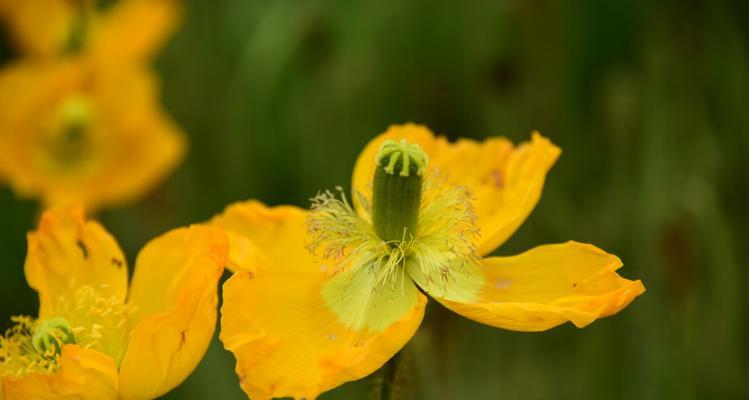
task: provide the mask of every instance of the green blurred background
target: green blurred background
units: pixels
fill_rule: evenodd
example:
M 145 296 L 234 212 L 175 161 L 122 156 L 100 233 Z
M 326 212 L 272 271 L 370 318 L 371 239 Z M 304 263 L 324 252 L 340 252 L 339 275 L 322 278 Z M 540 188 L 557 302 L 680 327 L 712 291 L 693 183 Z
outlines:
M 189 0 L 184 25 L 158 59 L 165 106 L 190 136 L 191 148 L 186 161 L 162 187 L 140 202 L 98 216 L 120 241 L 131 262 L 145 241 L 171 228 L 207 219 L 231 202 L 248 198 L 305 206 L 317 190 L 348 184 L 354 160 L 367 141 L 393 123 L 415 121 L 451 138 L 502 135 L 521 142 L 536 128 L 565 150 L 548 177 L 542 200 L 530 218 L 496 254 L 509 256 L 539 244 L 573 240 L 592 242 L 624 259 L 623 276 L 643 279 L 648 291 L 620 314 L 579 330 L 569 324 L 543 333 L 513 333 L 479 325 L 432 304 L 420 332 L 404 351 L 404 397 L 439 399 L 749 399 L 749 303 L 747 266 L 740 261 L 749 243 L 749 65 L 749 3 L 701 0 L 457 1 L 377 1 Z M 1 188 L 0 197 L 0 328 L 7 328 L 10 314 L 36 314 L 37 298 L 24 280 L 25 232 L 33 227 L 38 206 Z M 242 399 L 230 356 L 216 339 L 199 368 L 168 399 Z M 367 378 L 323 395 L 323 399 L 365 399 L 372 384 Z

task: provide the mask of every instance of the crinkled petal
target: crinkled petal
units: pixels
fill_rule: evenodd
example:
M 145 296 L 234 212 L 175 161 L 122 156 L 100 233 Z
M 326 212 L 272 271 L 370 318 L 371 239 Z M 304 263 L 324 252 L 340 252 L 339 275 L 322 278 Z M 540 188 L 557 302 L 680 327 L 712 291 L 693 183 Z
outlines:
M 226 349 L 235 354 L 237 371 L 242 389 L 254 400 L 288 396 L 313 399 L 321 393 L 349 381 L 361 378 L 375 371 L 402 348 L 414 334 L 423 317 L 426 299 L 406 276 L 402 282 L 384 288 L 374 289 L 370 271 L 344 272 L 334 275 L 325 271 L 325 266 L 312 266 L 306 271 L 290 271 L 268 270 L 260 272 L 238 272 L 224 285 L 221 327 L 221 339 Z
M 636 297 L 646 291 L 641 282 L 622 278 L 615 271 L 622 266 L 620 259 L 591 245 L 572 242 L 562 244 L 544 245 L 513 257 L 491 257 L 481 261 L 481 268 L 469 268 L 455 269 L 447 281 L 438 276 L 426 276 L 412 266 L 408 270 L 416 282 L 430 295 L 452 310 L 466 317 L 491 326 L 518 331 L 543 331 L 569 321 L 578 327 L 584 327 L 599 318 L 615 314 L 627 306 Z
M 59 370 L 51 374 L 32 373 L 17 379 L 10 377 L 3 378 L 0 399 L 3 395 L 5 400 L 116 400 L 118 380 L 117 371 L 114 360 L 110 357 L 95 350 L 83 348 L 77 345 L 64 345 L 62 351 Z
M 376 276 L 367 269 L 338 271 L 330 264 L 315 259 L 306 248 L 308 212 L 291 206 L 268 207 L 256 201 L 233 204 L 211 222 L 229 232 L 232 249 L 230 264 L 238 271 L 224 286 L 223 295 L 221 340 L 237 359 L 236 368 L 242 388 L 253 399 L 287 396 L 314 398 L 320 393 L 346 382 L 366 376 L 378 368 L 401 348 L 412 336 L 421 321 L 426 300 L 406 275 L 400 275 L 401 279 L 376 289 Z
M 234 270 L 255 271 L 261 268 L 283 269 L 287 270 L 292 269 L 307 268 L 311 263 L 311 258 L 306 246 L 308 212 L 299 208 L 291 206 L 268 207 L 255 199 L 230 205 L 210 222 L 214 225 L 220 227 L 226 231 L 229 237 L 230 243 L 229 267 Z
M 129 300 L 134 308 L 129 324 L 133 329 L 120 368 L 120 380 L 119 395 L 121 399 L 148 399 L 160 396 L 178 385 L 189 375 L 201 360 L 214 333 L 217 311 L 217 285 L 227 259 L 228 243 L 224 232 L 217 228 L 202 226 L 193 226 L 174 230 L 149 242 L 138 255 Z
M 353 175 L 353 189 L 369 197 L 371 191 L 371 185 L 375 164 L 374 159 L 381 143 L 388 139 L 396 140 L 405 139 L 410 142 L 419 144 L 430 158 L 426 176 L 436 184 L 446 183 L 466 187 L 469 191 L 480 231 L 480 236 L 476 245 L 479 253 L 483 255 L 490 253 L 508 239 L 528 216 L 540 198 L 546 174 L 558 157 L 560 150 L 547 139 L 534 132 L 531 141 L 515 146 L 503 137 L 490 138 L 480 142 L 464 138 L 452 143 L 445 138 L 436 136 L 424 126 L 407 124 L 393 126 L 370 142 L 358 158 Z M 359 198 L 354 193 L 354 200 L 361 210 Z
M 26 278 L 30 286 L 40 294 L 40 319 L 54 316 L 57 302 L 60 298 L 70 294 L 72 289 L 85 285 L 93 287 L 106 297 L 114 296 L 124 303 L 127 291 L 127 267 L 125 258 L 116 240 L 96 221 L 86 221 L 82 209 L 57 208 L 46 211 L 42 215 L 37 230 L 28 234 L 28 253 L 25 265 Z

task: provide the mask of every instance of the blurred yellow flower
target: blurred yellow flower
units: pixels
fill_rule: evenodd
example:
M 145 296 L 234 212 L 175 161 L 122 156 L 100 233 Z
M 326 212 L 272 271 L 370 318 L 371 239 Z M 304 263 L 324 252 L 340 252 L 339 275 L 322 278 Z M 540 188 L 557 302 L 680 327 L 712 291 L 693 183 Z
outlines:
M 81 59 L 70 59 L 52 63 L 21 62 L 7 67 L 0 73 L 0 177 L 7 181 L 18 194 L 25 197 L 39 197 L 47 205 L 83 205 L 90 211 L 101 206 L 125 202 L 141 196 L 170 172 L 183 157 L 186 143 L 181 132 L 159 106 L 157 83 L 150 70 L 136 67 L 128 68 L 97 69 Z
M 104 62 L 111 63 L 118 63 L 124 60 L 140 60 L 147 61 L 163 44 L 176 27 L 179 19 L 179 8 L 176 0 L 119 0 L 106 8 L 95 0 L 0 0 L 0 16 L 4 19 L 17 48 L 23 55 L 36 58 L 48 58 L 66 54 L 83 52 Z
M 543 331 L 569 321 L 582 328 L 598 318 L 615 314 L 645 290 L 641 282 L 624 279 L 615 272 L 622 264 L 618 258 L 591 245 L 572 242 L 540 246 L 514 257 L 485 257 L 504 242 L 517 229 L 539 200 L 545 177 L 561 151 L 548 140 L 534 133 L 530 142 L 515 146 L 505 138 L 491 138 L 481 143 L 467 139 L 451 143 L 420 125 L 394 126 L 371 142 L 360 155 L 353 173 L 354 205 L 327 192 L 317 197 L 310 212 L 291 206 L 268 207 L 256 201 L 233 204 L 212 222 L 228 231 L 230 245 L 229 266 L 237 272 L 223 286 L 221 341 L 234 354 L 241 387 L 253 400 L 287 396 L 310 399 L 345 382 L 370 375 L 400 350 L 413 335 L 423 319 L 427 293 L 449 309 L 486 325 L 518 331 Z
M 84 205 L 89 211 L 105 206 L 128 202 L 144 195 L 163 179 L 182 160 L 185 150 L 185 136 L 160 107 L 158 83 L 147 62 L 177 25 L 179 11 L 174 0 L 121 0 L 104 9 L 94 0 L 0 0 L 0 12 L 22 52 L 20 61 L 13 62 L 0 70 L 0 178 L 8 183 L 20 196 L 40 198 L 46 206 Z
M 164 394 L 182 382 L 201 360 L 213 335 L 216 319 L 217 287 L 228 252 L 227 236 L 219 229 L 203 226 L 175 229 L 147 243 L 138 256 L 132 280 L 129 286 L 126 260 L 115 239 L 97 222 L 85 220 L 81 209 L 54 209 L 43 214 L 37 230 L 28 234 L 28 249 L 25 271 L 29 285 L 39 293 L 40 309 L 38 318 L 15 317 L 16 326 L 0 337 L 0 400 L 27 399 L 150 399 Z

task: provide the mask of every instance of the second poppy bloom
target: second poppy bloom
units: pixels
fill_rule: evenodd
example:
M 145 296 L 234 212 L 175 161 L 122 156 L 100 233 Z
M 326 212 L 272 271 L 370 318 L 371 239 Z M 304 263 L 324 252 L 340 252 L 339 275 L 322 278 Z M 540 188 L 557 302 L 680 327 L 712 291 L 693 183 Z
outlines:
M 198 226 L 173 230 L 149 242 L 141 251 L 136 261 L 132 282 L 128 283 L 128 270 L 126 260 L 115 239 L 97 222 L 85 220 L 81 210 L 57 209 L 43 213 L 38 229 L 28 235 L 28 253 L 25 266 L 27 281 L 39 294 L 40 308 L 38 317 L 15 317 L 16 326 L 0 337 L 0 400 L 30 399 L 143 400 L 158 397 L 180 384 L 192 371 L 203 357 L 213 335 L 216 320 L 217 286 L 228 253 L 228 241 L 220 229 Z

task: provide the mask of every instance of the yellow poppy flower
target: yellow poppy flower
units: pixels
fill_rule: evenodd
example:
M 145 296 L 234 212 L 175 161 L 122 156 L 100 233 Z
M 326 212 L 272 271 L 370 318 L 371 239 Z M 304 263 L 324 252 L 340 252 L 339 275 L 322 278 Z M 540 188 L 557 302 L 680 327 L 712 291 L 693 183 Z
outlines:
M 144 68 L 99 69 L 82 59 L 73 58 L 49 63 L 22 62 L 6 67 L 0 74 L 0 178 L 8 182 L 17 194 L 26 197 L 40 197 L 45 205 L 66 206 L 83 204 L 89 211 L 103 206 L 130 201 L 144 194 L 162 180 L 182 159 L 185 149 L 184 135 L 159 106 L 157 82 L 151 71 Z
M 162 395 L 182 382 L 200 361 L 212 338 L 216 321 L 217 287 L 227 257 L 228 241 L 220 229 L 204 226 L 175 229 L 147 243 L 137 258 L 132 281 L 129 285 L 126 261 L 115 239 L 97 222 L 85 220 L 82 210 L 54 209 L 43 214 L 37 230 L 28 234 L 28 251 L 25 268 L 28 284 L 39 293 L 40 309 L 38 318 L 15 317 L 16 325 L 0 338 L 0 400 L 29 399 L 149 399 Z
M 490 326 L 519 331 L 542 331 L 569 321 L 581 328 L 599 318 L 617 313 L 645 290 L 641 282 L 624 279 L 615 272 L 622 264 L 618 258 L 591 245 L 572 242 L 540 246 L 516 256 L 482 258 L 503 243 L 527 217 L 539 199 L 546 174 L 561 151 L 548 140 L 534 133 L 530 142 L 515 146 L 504 138 L 492 138 L 482 142 L 466 140 L 451 143 L 420 125 L 394 126 L 371 142 L 359 157 L 353 173 L 354 205 L 327 192 L 316 197 L 311 212 L 291 206 L 268 207 L 256 201 L 233 204 L 211 222 L 227 230 L 230 243 L 229 266 L 237 271 L 224 285 L 220 340 L 234 354 L 241 387 L 253 400 L 288 396 L 311 399 L 325 391 L 372 373 L 399 351 L 414 334 L 422 320 L 426 303 L 424 292 L 457 313 Z
M 17 47 L 26 56 L 48 58 L 72 52 L 87 51 L 100 60 L 114 64 L 127 60 L 144 60 L 151 57 L 163 44 L 176 27 L 179 19 L 179 8 L 176 0 L 119 0 L 104 10 L 97 0 L 0 0 L 0 15 L 6 23 Z

